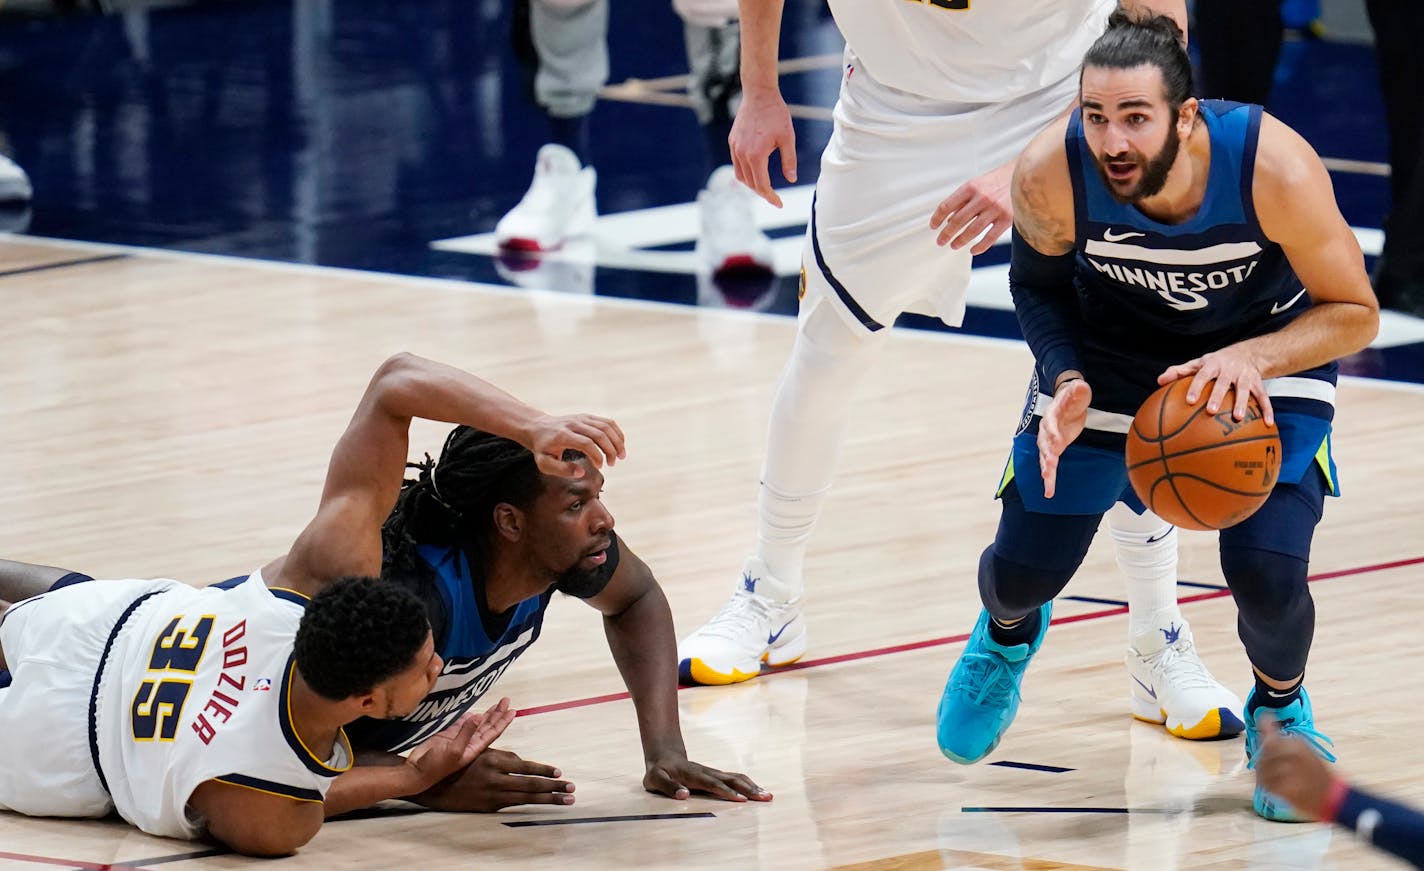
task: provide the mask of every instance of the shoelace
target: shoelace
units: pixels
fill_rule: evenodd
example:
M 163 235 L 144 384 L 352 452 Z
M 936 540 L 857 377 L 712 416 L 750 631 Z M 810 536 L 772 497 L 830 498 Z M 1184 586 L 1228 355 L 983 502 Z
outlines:
M 965 653 L 961 658 L 960 667 L 956 668 L 956 677 L 950 688 L 953 693 L 963 691 L 973 696 L 974 705 L 985 707 L 1005 707 L 1020 691 L 1014 670 L 1003 658 L 991 654 Z
M 1173 686 L 1188 689 L 1211 689 L 1217 684 L 1195 653 L 1193 642 L 1189 639 L 1181 639 L 1176 642 L 1165 646 L 1147 659 L 1153 669 L 1162 672 Z
M 702 634 L 723 639 L 736 640 L 751 636 L 765 640 L 771 621 L 771 605 L 761 597 L 754 594 L 738 592 L 725 604 L 703 628 Z
M 1326 745 L 1333 747 L 1333 742 L 1329 737 L 1318 731 L 1311 725 L 1302 724 L 1294 717 L 1277 719 L 1282 735 L 1295 737 L 1305 741 L 1317 755 L 1332 763 L 1337 761 L 1336 755 L 1328 749 Z M 1247 769 L 1255 769 L 1256 757 L 1255 748 L 1250 748 L 1254 751 L 1249 754 Z

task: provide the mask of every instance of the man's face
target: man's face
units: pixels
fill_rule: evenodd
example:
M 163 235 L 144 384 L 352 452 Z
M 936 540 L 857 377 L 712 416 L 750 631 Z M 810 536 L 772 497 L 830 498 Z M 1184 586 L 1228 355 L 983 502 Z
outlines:
M 1180 149 L 1179 114 L 1167 104 L 1161 70 L 1151 63 L 1127 69 L 1087 66 L 1082 73 L 1080 97 L 1085 137 L 1104 185 L 1119 203 L 1134 203 L 1161 193 Z
M 544 477 L 544 489 L 527 514 L 531 548 L 542 569 L 561 580 L 572 580 L 598 573 L 607 562 L 614 519 L 600 498 L 604 477 L 586 458 L 578 461 L 585 474 L 579 478 Z
M 419 704 L 433 689 L 444 664 L 442 658 L 436 653 L 432 636 L 428 634 L 425 642 L 408 667 L 382 684 L 384 708 L 380 715 L 389 719 L 404 717 L 414 711 Z

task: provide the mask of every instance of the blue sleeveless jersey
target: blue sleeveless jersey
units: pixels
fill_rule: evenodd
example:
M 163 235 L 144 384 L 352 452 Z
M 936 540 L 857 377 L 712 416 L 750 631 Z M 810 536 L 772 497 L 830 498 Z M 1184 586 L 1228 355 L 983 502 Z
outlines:
M 1118 499 L 1106 479 L 1116 480 L 1131 417 L 1157 386 L 1156 379 L 1163 370 L 1245 339 L 1281 329 L 1310 306 L 1310 299 L 1280 247 L 1265 236 L 1254 211 L 1252 188 L 1262 109 L 1258 106 L 1208 99 L 1199 103 L 1199 113 L 1210 137 L 1210 170 L 1202 203 L 1195 216 L 1180 224 L 1161 224 L 1130 204 L 1117 203 L 1105 186 L 1083 132 L 1080 109 L 1070 117 L 1065 142 L 1074 198 L 1076 250 L 1077 341 L 1085 377 L 1094 391 L 1087 427 L 1070 451 L 1081 458 L 1072 468 L 1060 467 L 1060 491 L 1081 474 L 1084 487 L 1099 494 L 1071 511 L 1062 496 L 1052 500 L 1058 513 L 1103 511 Z M 1266 381 L 1284 450 L 1280 482 L 1295 483 L 1318 461 L 1332 492 L 1339 492 L 1328 441 L 1333 416 L 1337 365 L 1333 363 Z M 1017 476 L 1029 508 L 1040 510 L 1026 478 L 1037 478 L 1037 453 L 1032 440 L 1050 397 L 1036 389 L 1047 377 L 1038 368 L 1010 465 L 1000 487 Z
M 360 748 L 404 752 L 450 725 L 473 707 L 508 667 L 539 638 L 544 615 L 557 587 L 523 601 L 504 614 L 491 614 L 485 604 L 483 576 L 477 577 L 466 553 L 457 547 L 420 545 L 416 552 L 433 571 L 438 598 L 427 601 L 437 635 L 435 645 L 445 664 L 433 690 L 409 716 L 394 720 L 361 719 L 346 728 L 353 744 Z M 618 541 L 615 535 L 609 548 L 605 578 L 610 576 L 618 561 Z

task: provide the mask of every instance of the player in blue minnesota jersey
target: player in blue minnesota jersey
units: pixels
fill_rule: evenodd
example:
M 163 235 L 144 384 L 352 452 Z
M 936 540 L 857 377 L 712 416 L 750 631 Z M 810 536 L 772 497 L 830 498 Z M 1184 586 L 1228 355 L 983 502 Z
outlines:
M 1135 18 L 1119 11 L 1083 61 L 1079 109 L 1035 138 L 1020 160 L 1013 184 L 1015 229 L 1010 280 L 1016 311 L 1037 363 L 1029 403 L 998 493 L 1003 510 L 996 538 L 980 559 L 979 585 L 984 611 L 946 686 L 938 714 L 938 738 L 943 754 L 963 764 L 976 761 L 994 749 L 1016 713 L 1022 675 L 1048 629 L 1052 601 L 1081 564 L 1103 513 L 1119 501 L 1145 511 L 1128 486 L 1123 453 L 1127 428 L 1139 404 L 1159 385 L 1190 377 L 1187 399 L 1217 414 L 1229 386 L 1237 390 L 1233 416 L 1240 420 L 1252 395 L 1281 436 L 1284 457 L 1279 482 L 1263 507 L 1248 520 L 1220 532 L 1221 568 L 1238 606 L 1238 629 L 1255 674 L 1245 713 L 1247 758 L 1259 747 L 1258 713 L 1269 709 L 1286 733 L 1309 739 L 1320 754 L 1328 755 L 1302 684 L 1315 613 L 1306 581 L 1311 540 L 1326 496 L 1339 494 L 1330 448 L 1336 359 L 1364 348 L 1378 330 L 1378 310 L 1356 241 L 1339 212 L 1324 165 L 1301 137 L 1255 106 L 1192 99 L 1191 66 L 1175 24 L 1164 17 Z M 1266 819 L 1298 820 L 1293 809 L 1258 787 L 1253 806 Z
M 624 677 L 637 712 L 646 766 L 644 788 L 681 800 L 695 791 L 730 800 L 769 800 L 772 796 L 743 774 L 720 771 L 687 759 L 678 720 L 675 639 L 669 605 L 651 570 L 615 535 L 613 518 L 599 498 L 603 478 L 598 466 L 623 455 L 623 435 L 613 421 L 589 415 L 549 417 L 459 370 L 407 355 L 394 358 L 373 380 L 337 451 L 373 476 L 390 472 L 368 504 L 380 507 L 381 536 L 371 553 L 355 547 L 283 584 L 312 594 L 337 576 L 329 568 L 376 570 L 416 592 L 424 602 L 443 667 L 429 694 L 400 719 L 360 719 L 347 730 L 360 756 L 356 768 L 338 777 L 331 788 L 343 807 L 403 797 L 440 810 L 493 811 L 520 804 L 574 804 L 574 787 L 557 768 L 498 749 L 486 750 L 455 775 L 415 792 L 393 791 L 380 775 L 400 766 L 394 754 L 417 749 L 458 722 L 539 636 L 545 611 L 557 591 L 581 598 L 602 613 L 612 655 Z M 0 560 L 0 598 L 17 598 L 88 579 L 88 575 Z M 418 464 L 418 477 L 402 482 L 411 416 L 465 423 L 451 431 L 438 461 Z M 269 585 L 286 564 L 280 559 L 263 570 Z M 217 585 L 240 585 L 246 576 Z

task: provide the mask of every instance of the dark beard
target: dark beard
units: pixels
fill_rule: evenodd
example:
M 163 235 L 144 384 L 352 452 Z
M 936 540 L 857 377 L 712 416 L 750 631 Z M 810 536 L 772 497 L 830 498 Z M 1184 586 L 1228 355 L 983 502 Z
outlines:
M 1171 168 L 1177 157 L 1180 147 L 1180 139 L 1174 123 L 1170 128 L 1163 146 L 1154 157 L 1142 165 L 1142 174 L 1139 183 L 1128 194 L 1120 194 L 1109 176 L 1105 167 L 1105 160 L 1095 158 L 1094 163 L 1107 191 L 1120 204 L 1133 204 L 1160 193 L 1164 186 Z

